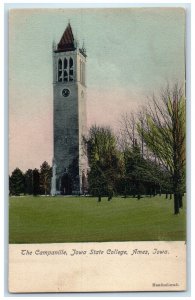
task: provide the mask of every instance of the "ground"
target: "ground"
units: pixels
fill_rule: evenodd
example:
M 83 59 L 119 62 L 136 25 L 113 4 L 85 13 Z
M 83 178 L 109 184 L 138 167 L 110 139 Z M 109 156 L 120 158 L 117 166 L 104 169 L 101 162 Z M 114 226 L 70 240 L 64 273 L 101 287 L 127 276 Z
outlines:
M 102 201 L 98 203 L 97 198 L 89 197 L 33 197 L 29 196 L 21 197 L 10 197 L 9 230 L 10 230 L 9 237 L 10 243 L 46 243 L 69 242 L 89 242 L 118 241 L 150 241 L 154 240 L 167 241 L 186 240 L 185 199 L 184 206 L 179 215 L 173 215 L 173 200 L 165 199 L 165 195 L 150 198 L 146 197 L 139 200 L 131 198 L 116 197 L 109 202 L 106 198 L 102 198 Z

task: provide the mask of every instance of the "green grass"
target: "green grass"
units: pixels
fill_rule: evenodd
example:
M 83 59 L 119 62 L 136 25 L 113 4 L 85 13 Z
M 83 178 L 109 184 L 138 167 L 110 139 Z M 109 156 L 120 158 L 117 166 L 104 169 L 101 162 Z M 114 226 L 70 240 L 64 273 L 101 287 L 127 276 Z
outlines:
M 92 241 L 96 242 L 111 241 L 147 241 L 158 240 L 163 241 L 186 240 L 186 221 L 185 200 L 184 206 L 179 215 L 173 215 L 173 200 L 165 199 L 164 195 L 152 198 L 146 197 L 139 200 L 131 198 L 114 198 L 109 203 L 106 198 L 102 198 L 102 202 L 98 203 L 97 198 L 87 197 L 32 197 L 28 196 L 24 197 L 11 197 L 10 200 L 9 231 L 10 229 L 9 237 L 10 243 L 46 243 L 69 242 L 88 242 Z

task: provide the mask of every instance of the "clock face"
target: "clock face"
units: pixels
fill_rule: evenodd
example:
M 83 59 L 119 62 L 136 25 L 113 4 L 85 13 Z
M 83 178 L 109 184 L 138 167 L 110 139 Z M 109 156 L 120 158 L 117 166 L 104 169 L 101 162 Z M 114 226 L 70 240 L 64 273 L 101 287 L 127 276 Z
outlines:
M 62 91 L 62 95 L 65 97 L 68 97 L 70 94 L 70 90 L 66 88 L 67 89 L 63 89 Z

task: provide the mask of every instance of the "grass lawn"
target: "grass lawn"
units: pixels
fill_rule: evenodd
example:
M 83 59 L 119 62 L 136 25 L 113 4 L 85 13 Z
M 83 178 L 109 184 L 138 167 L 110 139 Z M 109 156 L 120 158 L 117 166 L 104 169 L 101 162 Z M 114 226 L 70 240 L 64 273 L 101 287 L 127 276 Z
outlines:
M 117 197 L 108 202 L 106 197 L 98 204 L 97 198 L 89 197 L 33 197 L 29 196 L 23 197 L 10 197 L 9 230 L 9 239 L 10 243 L 45 243 L 68 242 L 81 242 L 126 241 L 150 241 L 155 240 L 166 241 L 185 240 L 186 236 L 186 218 L 185 199 L 184 206 L 179 215 L 173 215 L 173 200 L 165 199 L 164 195 L 151 198 L 147 197 L 139 200 L 131 198 L 123 198 Z

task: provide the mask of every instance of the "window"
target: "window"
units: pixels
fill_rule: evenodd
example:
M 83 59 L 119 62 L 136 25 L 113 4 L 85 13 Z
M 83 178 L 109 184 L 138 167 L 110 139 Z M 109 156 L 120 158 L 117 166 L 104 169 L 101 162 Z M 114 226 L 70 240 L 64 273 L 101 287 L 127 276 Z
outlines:
M 62 61 L 60 58 L 58 61 L 58 82 L 62 82 Z
M 69 63 L 69 81 L 73 81 L 73 60 L 70 56 Z
M 64 62 L 64 69 L 67 69 L 67 59 L 65 57 Z
M 66 70 L 64 70 L 64 82 L 67 82 L 68 80 L 68 74 Z
M 67 82 L 68 81 L 68 77 L 67 66 L 67 60 L 65 57 L 64 62 L 64 71 L 63 78 L 64 82 Z
M 69 63 L 69 67 L 72 68 L 73 68 L 73 60 L 74 59 L 70 58 Z
M 60 59 L 58 61 L 58 79 L 57 77 L 58 82 L 66 82 L 73 81 L 74 79 L 74 62 L 72 57 L 68 58 Z

